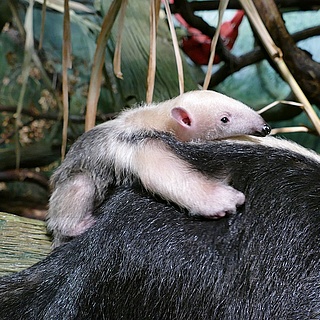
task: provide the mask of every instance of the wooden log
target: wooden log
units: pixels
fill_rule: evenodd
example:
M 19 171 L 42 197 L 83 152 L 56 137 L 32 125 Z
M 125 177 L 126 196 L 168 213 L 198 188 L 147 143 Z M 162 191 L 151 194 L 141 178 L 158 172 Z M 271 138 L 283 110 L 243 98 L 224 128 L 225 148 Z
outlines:
M 32 265 L 46 257 L 51 249 L 51 240 L 47 233 L 45 223 L 42 221 L 20 217 L 15 215 L 1 212 L 0 215 L 0 276 L 3 276 L 13 272 L 18 272 Z

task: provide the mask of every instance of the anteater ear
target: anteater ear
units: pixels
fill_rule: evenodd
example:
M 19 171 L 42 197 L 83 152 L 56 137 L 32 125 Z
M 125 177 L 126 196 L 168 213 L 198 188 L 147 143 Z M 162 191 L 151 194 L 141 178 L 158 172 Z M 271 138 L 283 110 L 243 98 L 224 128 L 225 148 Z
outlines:
M 186 127 L 191 127 L 193 124 L 193 120 L 190 114 L 184 108 L 178 107 L 176 107 L 171 110 L 171 115 L 181 126 Z

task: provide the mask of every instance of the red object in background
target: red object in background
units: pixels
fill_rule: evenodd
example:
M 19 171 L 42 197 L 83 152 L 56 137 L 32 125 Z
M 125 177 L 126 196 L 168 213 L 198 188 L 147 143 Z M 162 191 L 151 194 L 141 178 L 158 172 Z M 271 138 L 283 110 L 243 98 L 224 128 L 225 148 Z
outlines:
M 178 21 L 188 30 L 189 36 L 185 37 L 182 41 L 182 49 L 189 57 L 193 62 L 199 65 L 204 65 L 208 64 L 209 59 L 210 55 L 211 45 L 211 38 L 203 34 L 199 30 L 194 28 L 187 24 L 187 23 L 180 14 L 176 14 L 175 16 Z M 224 22 L 221 26 L 220 35 L 223 42 L 226 47 L 231 50 L 233 46 L 238 35 L 238 29 L 241 22 L 244 16 L 244 10 L 238 10 L 232 20 Z M 214 59 L 214 64 L 220 63 L 220 59 L 217 54 Z
M 181 48 L 185 53 L 195 64 L 200 65 L 207 65 L 209 61 L 211 48 L 211 38 L 201 33 L 194 34 L 183 38 Z M 213 64 L 216 64 L 220 62 L 220 59 L 218 55 L 215 55 Z

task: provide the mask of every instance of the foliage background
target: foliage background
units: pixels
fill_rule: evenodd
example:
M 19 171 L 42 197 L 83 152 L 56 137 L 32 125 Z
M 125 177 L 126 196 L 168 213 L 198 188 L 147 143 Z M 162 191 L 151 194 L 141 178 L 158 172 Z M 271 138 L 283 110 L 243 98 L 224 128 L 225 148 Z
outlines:
M 23 107 L 21 120 L 18 124 L 20 156 L 20 170 L 16 170 L 17 138 L 17 121 L 16 112 L 23 83 L 22 73 L 25 54 L 25 39 L 18 22 L 23 24 L 29 1 L 19 0 L 5 0 L 0 5 L 0 25 L 3 29 L 0 35 L 0 117 L 1 124 L 0 135 L 0 210 L 17 213 L 28 216 L 43 218 L 46 210 L 49 192 L 48 180 L 53 170 L 60 162 L 62 123 L 62 63 L 63 37 L 63 1 L 55 0 L 48 1 L 45 13 L 45 27 L 41 28 L 43 12 L 40 2 L 35 2 L 33 13 L 33 27 L 36 52 L 46 73 L 45 77 L 37 64 L 31 63 L 26 92 L 23 98 Z M 108 120 L 122 109 L 144 101 L 146 96 L 146 83 L 149 53 L 149 3 L 143 0 L 128 1 L 122 44 L 122 67 L 123 79 L 116 78 L 113 72 L 113 58 L 117 35 L 118 22 L 114 25 L 107 46 L 101 91 L 98 104 L 97 122 Z M 71 12 L 72 68 L 68 70 L 69 109 L 68 146 L 83 132 L 89 83 L 97 39 L 103 18 L 110 6 L 112 0 L 70 2 Z M 275 100 L 285 98 L 290 90 L 265 59 L 230 76 L 214 89 L 238 99 L 257 109 Z M 154 102 L 170 98 L 179 94 L 177 69 L 170 35 L 164 13 L 161 10 L 157 38 L 157 59 Z M 313 25 L 319 25 L 320 12 L 297 12 L 285 14 L 285 18 L 289 29 L 293 32 L 297 25 L 300 29 Z M 185 87 L 185 91 L 196 89 L 204 77 L 205 68 L 194 65 L 183 56 Z M 246 18 L 240 28 L 239 37 L 233 50 L 233 54 L 242 54 L 257 45 Z M 305 133 L 286 134 L 285 136 L 319 152 L 320 148 L 320 137 Z M 276 121 L 271 124 L 276 127 L 305 124 L 310 127 L 310 122 L 303 113 L 296 117 L 285 122 Z M 314 37 L 303 44 L 316 61 L 320 61 L 319 52 L 319 37 Z M 204 19 L 214 26 L 217 22 L 217 13 L 202 12 Z M 178 34 L 182 37 L 185 31 L 177 25 Z M 43 45 L 39 50 L 39 42 L 43 34 Z M 225 20 L 234 15 L 232 11 L 226 15 Z M 48 4 L 56 4 L 55 9 Z

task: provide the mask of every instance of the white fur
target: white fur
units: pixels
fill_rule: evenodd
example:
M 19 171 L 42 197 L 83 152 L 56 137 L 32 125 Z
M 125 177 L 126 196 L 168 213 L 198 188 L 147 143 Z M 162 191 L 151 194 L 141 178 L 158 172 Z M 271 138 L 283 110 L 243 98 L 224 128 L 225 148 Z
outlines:
M 206 178 L 201 174 L 189 168 L 187 164 L 169 151 L 156 145 L 150 147 L 149 145 L 140 152 L 136 154 L 133 160 L 134 165 L 132 169 L 140 178 L 145 188 L 159 195 L 165 199 L 171 200 L 180 206 L 187 209 L 192 214 L 200 215 L 208 217 L 219 217 L 223 216 L 227 213 L 236 213 L 236 207 L 244 203 L 245 199 L 243 194 L 227 185 L 224 181 L 215 180 Z
M 232 188 L 224 181 L 209 179 L 198 172 L 191 170 L 187 163 L 178 158 L 163 142 L 152 138 L 140 139 L 133 135 L 148 134 L 156 131 L 172 133 L 179 141 L 197 141 L 212 140 L 246 134 L 254 134 L 262 130 L 265 122 L 256 112 L 240 102 L 213 91 L 194 91 L 164 102 L 132 109 L 122 112 L 117 119 L 99 125 L 83 136 L 74 144 L 64 161 L 52 177 L 53 193 L 50 200 L 48 215 L 48 228 L 54 232 L 56 245 L 60 244 L 60 237 L 77 235 L 93 224 L 93 209 L 102 202 L 111 183 L 121 184 L 132 181 L 137 176 L 147 190 L 188 210 L 190 213 L 214 218 L 223 216 L 227 213 L 235 213 L 237 206 L 244 204 L 245 198 L 242 193 Z M 229 121 L 220 121 L 226 117 Z

